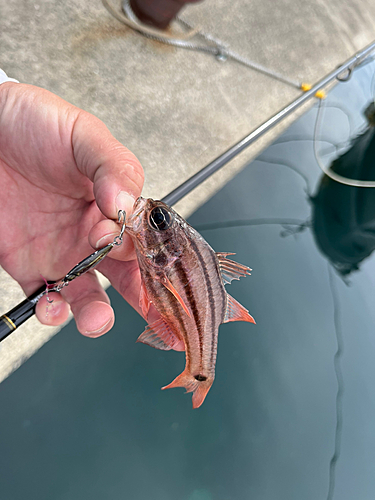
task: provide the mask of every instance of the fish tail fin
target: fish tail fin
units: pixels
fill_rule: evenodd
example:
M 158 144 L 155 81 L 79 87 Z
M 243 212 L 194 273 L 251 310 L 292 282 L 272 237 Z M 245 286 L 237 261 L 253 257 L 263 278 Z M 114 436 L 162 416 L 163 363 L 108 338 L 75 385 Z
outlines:
M 192 401 L 194 409 L 200 407 L 204 401 L 206 396 L 212 385 L 214 378 L 207 378 L 198 374 L 195 378 L 186 368 L 182 373 L 178 376 L 168 385 L 162 388 L 162 390 L 178 387 L 184 387 L 187 393 L 193 392 Z
M 198 386 L 196 388 L 193 393 L 192 399 L 193 407 L 194 409 L 200 407 L 204 401 L 213 383 L 213 379 L 207 379 L 206 381 L 202 382 L 198 382 Z

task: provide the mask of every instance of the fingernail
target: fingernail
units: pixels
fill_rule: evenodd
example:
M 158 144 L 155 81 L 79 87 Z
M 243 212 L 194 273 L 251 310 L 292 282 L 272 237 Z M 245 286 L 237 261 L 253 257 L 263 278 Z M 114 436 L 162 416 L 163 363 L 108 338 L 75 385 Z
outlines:
M 95 248 L 98 249 L 103 247 L 107 244 L 111 243 L 118 234 L 119 233 L 110 233 L 112 234 L 108 234 L 100 238 L 95 244 Z
M 48 313 L 52 315 L 52 316 L 56 316 L 59 315 L 62 310 L 62 308 L 66 306 L 66 305 L 65 301 L 56 299 L 53 299 L 51 302 L 47 303 L 46 309 L 47 308 L 48 309 Z
M 127 216 L 131 214 L 132 213 L 135 200 L 130 194 L 124 191 L 120 191 L 117 196 L 115 201 L 117 210 L 125 210 Z
M 91 337 L 95 337 L 100 335 L 105 329 L 109 324 L 112 320 L 112 318 L 110 318 L 107 322 L 98 329 L 97 330 L 89 331 L 85 331 L 85 333 L 84 334 Z

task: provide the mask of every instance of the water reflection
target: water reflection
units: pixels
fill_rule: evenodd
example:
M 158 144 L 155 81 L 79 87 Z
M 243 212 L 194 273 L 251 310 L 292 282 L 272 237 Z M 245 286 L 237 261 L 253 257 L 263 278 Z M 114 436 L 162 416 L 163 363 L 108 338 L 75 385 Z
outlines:
M 349 186 L 339 183 L 324 175 L 321 180 L 316 193 L 312 198 L 312 228 L 317 243 L 320 249 L 341 275 L 345 276 L 359 269 L 360 263 L 372 254 L 375 248 L 375 189 L 363 187 L 358 188 Z M 331 167 L 332 171 L 348 178 L 369 181 L 375 181 L 375 105 L 372 101 L 366 108 L 364 113 L 368 124 L 365 130 L 356 137 L 347 151 L 332 162 Z
M 343 427 L 344 387 L 343 367 L 344 339 L 342 324 L 342 309 L 337 283 L 334 276 L 333 267 L 346 282 L 348 275 L 359 268 L 360 264 L 375 251 L 375 189 L 367 187 L 354 187 L 339 183 L 326 175 L 320 177 L 314 195 L 310 194 L 310 181 L 308 175 L 291 163 L 290 156 L 286 155 L 280 159 L 268 158 L 263 155 L 254 162 L 285 167 L 296 173 L 304 180 L 306 197 L 312 204 L 311 214 L 307 219 L 301 220 L 284 217 L 271 217 L 218 221 L 200 225 L 200 230 L 210 230 L 237 227 L 275 225 L 284 228 L 280 232 L 281 238 L 292 235 L 296 237 L 307 229 L 311 229 L 318 247 L 322 253 L 328 260 L 329 289 L 332 297 L 333 323 L 336 342 L 336 351 L 333 358 L 334 369 L 337 385 L 335 404 L 336 423 L 334 433 L 334 447 L 328 467 L 328 478 L 327 500 L 332 500 L 335 496 L 337 465 L 341 455 Z M 351 142 L 344 152 L 331 162 L 330 170 L 346 178 L 367 181 L 375 181 L 375 106 L 373 100 L 365 107 L 364 114 L 368 123 Z M 348 114 L 348 123 L 351 130 L 351 118 Z M 306 141 L 309 139 L 300 138 L 291 140 Z M 277 144 L 282 144 L 283 140 L 278 140 Z
M 341 453 L 341 449 L 343 422 L 343 408 L 344 382 L 341 363 L 344 350 L 344 345 L 342 328 L 341 323 L 341 315 L 339 298 L 332 270 L 333 269 L 329 266 L 328 270 L 329 276 L 329 283 L 332 296 L 335 334 L 337 343 L 337 349 L 334 358 L 334 368 L 337 382 L 336 405 L 336 421 L 334 447 L 334 451 L 329 464 L 329 483 L 328 487 L 327 500 L 332 500 L 334 496 L 336 479 L 336 467 Z
M 367 187 L 354 187 L 337 182 L 324 174 L 320 182 L 316 195 L 312 199 L 312 228 L 317 244 L 322 252 L 337 271 L 345 278 L 354 271 L 359 270 L 360 263 L 369 256 L 375 249 L 375 189 Z M 372 101 L 366 108 L 364 114 L 367 120 L 367 125 L 364 131 L 353 140 L 349 149 L 332 162 L 330 170 L 344 177 L 358 180 L 375 181 L 375 105 Z M 341 364 L 344 347 L 342 331 L 340 321 L 340 304 L 331 268 L 329 268 L 330 287 L 332 295 L 334 311 L 334 323 L 337 342 L 337 350 L 334 357 L 334 367 L 337 380 L 335 446 L 334 451 L 329 467 L 329 484 L 327 500 L 334 498 L 336 475 L 336 466 L 340 456 L 343 422 L 343 407 L 344 383 Z

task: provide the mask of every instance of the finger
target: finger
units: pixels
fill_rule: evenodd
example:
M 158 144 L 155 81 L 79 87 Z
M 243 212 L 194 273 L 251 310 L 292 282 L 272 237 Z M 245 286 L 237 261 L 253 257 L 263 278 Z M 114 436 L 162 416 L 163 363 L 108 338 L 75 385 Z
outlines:
M 94 183 L 94 192 L 97 204 L 102 212 L 107 218 L 116 219 L 118 210 L 125 210 L 128 215 L 132 212 L 134 201 L 140 196 L 144 180 L 143 170 L 138 160 L 131 152 L 115 139 L 104 124 L 97 117 L 85 112 L 81 112 L 78 117 L 74 126 L 72 137 L 73 153 L 79 170 Z
M 120 226 L 112 220 L 107 219 L 99 222 L 92 228 L 89 234 L 89 242 L 92 247 L 96 249 L 99 249 L 114 241 L 114 238 L 120 234 Z M 114 246 L 110 253 L 110 257 L 116 260 L 132 260 L 136 257 L 133 243 L 129 235 L 124 232 L 122 244 L 118 246 Z
M 52 326 L 56 326 L 60 325 L 65 322 L 68 318 L 70 309 L 68 304 L 60 294 L 50 292 L 52 293 L 48 293 L 48 298 L 45 294 L 38 302 L 36 306 L 36 315 L 39 321 L 43 324 Z
M 137 260 L 122 262 L 109 258 L 104 260 L 98 265 L 97 269 L 109 279 L 112 285 L 133 308 L 141 315 L 141 308 L 139 304 L 139 300 L 141 283 L 141 278 Z
M 61 291 L 64 299 L 69 303 L 79 331 L 83 335 L 94 338 L 98 337 L 109 331 L 112 327 L 114 323 L 114 313 L 109 300 L 108 296 L 101 286 L 95 272 L 90 271 L 80 277 L 78 281 L 73 281 Z
M 110 280 L 112 285 L 135 310 L 143 317 L 141 308 L 139 302 L 141 282 L 141 277 L 139 267 L 136 260 L 124 262 L 119 262 L 112 259 L 106 259 L 99 264 L 98 269 Z M 151 305 L 147 320 L 150 324 L 160 318 L 160 315 L 152 305 Z M 177 351 L 181 351 L 185 350 L 185 345 L 182 340 L 172 348 Z

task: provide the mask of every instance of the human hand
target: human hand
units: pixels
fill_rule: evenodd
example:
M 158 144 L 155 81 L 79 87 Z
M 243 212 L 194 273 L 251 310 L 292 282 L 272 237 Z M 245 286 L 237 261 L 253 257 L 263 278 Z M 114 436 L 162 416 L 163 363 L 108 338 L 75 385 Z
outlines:
M 120 226 L 116 223 L 118 210 L 123 209 L 130 215 L 135 198 L 140 195 L 143 184 L 143 170 L 135 156 L 115 139 L 101 121 L 92 115 L 79 109 L 47 91 L 34 86 L 12 83 L 0 84 L 0 185 L 3 191 L 0 200 L 0 264 L 21 286 L 28 296 L 47 281 L 59 280 L 78 262 L 93 252 L 90 244 L 96 249 L 103 247 L 119 234 Z M 69 304 L 80 332 L 94 338 L 108 331 L 114 324 L 114 314 L 107 295 L 100 285 L 94 272 L 89 272 L 71 283 L 59 293 L 50 293 L 53 304 L 48 307 L 45 296 L 37 304 L 36 314 L 41 323 L 58 326 L 68 318 Z M 115 247 L 99 267 L 128 302 L 139 311 L 140 276 L 131 239 L 125 234 L 121 247 Z

